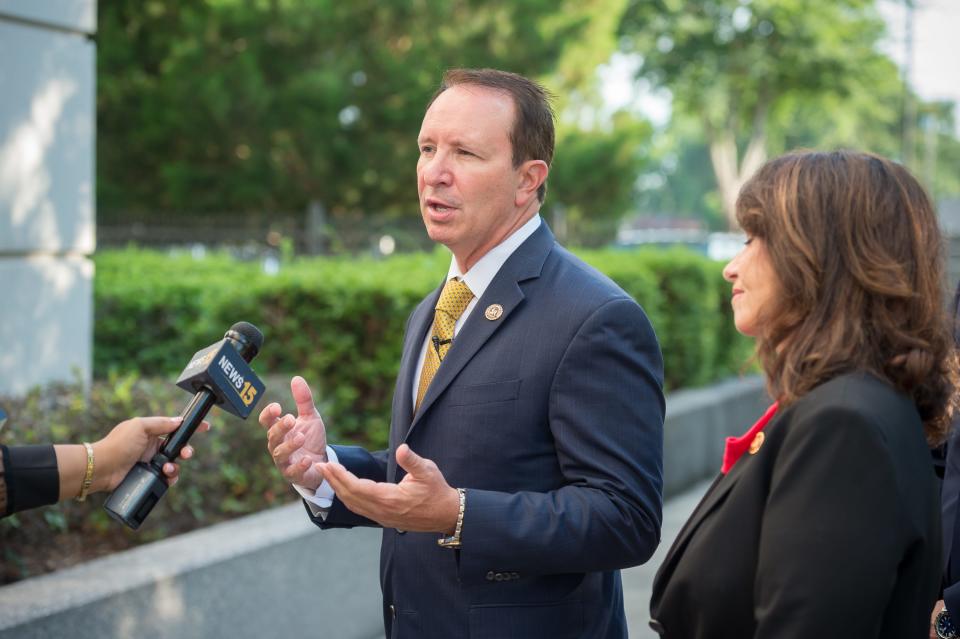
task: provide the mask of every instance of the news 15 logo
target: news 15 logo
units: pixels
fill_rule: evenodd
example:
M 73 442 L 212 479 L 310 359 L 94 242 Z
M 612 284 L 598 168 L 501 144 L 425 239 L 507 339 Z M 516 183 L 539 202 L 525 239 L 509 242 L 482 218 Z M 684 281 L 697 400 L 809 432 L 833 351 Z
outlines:
M 265 386 L 232 345 L 225 340 L 222 340 L 196 353 L 177 381 L 178 386 L 190 392 L 197 392 L 203 388 L 211 390 L 217 397 L 217 404 L 232 414 L 245 418 L 252 412 L 263 393 Z

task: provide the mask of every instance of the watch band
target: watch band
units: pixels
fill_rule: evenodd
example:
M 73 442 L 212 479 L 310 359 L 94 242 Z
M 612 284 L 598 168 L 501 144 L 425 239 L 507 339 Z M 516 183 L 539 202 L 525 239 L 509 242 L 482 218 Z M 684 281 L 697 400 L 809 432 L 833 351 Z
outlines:
M 437 539 L 437 544 L 442 547 L 450 549 L 459 549 L 461 546 L 461 534 L 465 508 L 465 490 L 459 487 L 457 490 L 459 498 L 459 510 L 454 535 Z

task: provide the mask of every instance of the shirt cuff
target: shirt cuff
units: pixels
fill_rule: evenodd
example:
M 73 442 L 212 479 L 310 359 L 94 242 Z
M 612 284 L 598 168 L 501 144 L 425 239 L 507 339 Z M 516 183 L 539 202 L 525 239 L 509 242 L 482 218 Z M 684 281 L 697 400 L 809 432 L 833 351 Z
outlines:
M 325 521 L 335 497 L 335 491 L 326 479 L 319 485 L 315 491 L 310 489 L 293 483 L 293 488 L 301 495 L 313 515 Z M 338 458 L 334 449 L 327 445 L 326 452 L 329 463 L 338 463 Z

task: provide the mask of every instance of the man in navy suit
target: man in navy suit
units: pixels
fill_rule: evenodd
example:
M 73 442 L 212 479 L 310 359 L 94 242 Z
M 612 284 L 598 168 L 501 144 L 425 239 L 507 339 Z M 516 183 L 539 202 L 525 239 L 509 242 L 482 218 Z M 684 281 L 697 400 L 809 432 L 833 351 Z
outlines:
M 960 445 L 957 418 L 955 418 L 953 431 L 949 443 L 945 446 L 946 454 L 941 495 L 944 559 L 943 596 L 933 609 L 930 638 L 952 639 L 960 636 L 957 631 L 960 627 L 960 538 L 960 526 L 957 521 L 960 511 Z M 960 348 L 960 284 L 958 284 L 953 303 L 954 337 L 956 344 Z
M 279 404 L 268 405 L 260 415 L 276 465 L 304 497 L 311 519 L 320 527 L 382 526 L 381 577 L 386 634 L 395 638 L 618 638 L 627 636 L 619 569 L 645 562 L 658 546 L 661 522 L 663 417 L 662 360 L 655 334 L 641 308 L 614 283 L 560 247 L 539 214 L 554 146 L 553 115 L 545 89 L 525 78 L 498 70 L 449 70 L 426 112 L 419 135 L 418 187 L 421 213 L 430 238 L 450 248 L 452 259 L 445 283 L 420 303 L 408 320 L 392 412 L 389 450 L 371 453 L 356 447 L 327 445 L 324 427 L 305 381 L 296 376 L 291 383 L 298 414 L 283 415 Z

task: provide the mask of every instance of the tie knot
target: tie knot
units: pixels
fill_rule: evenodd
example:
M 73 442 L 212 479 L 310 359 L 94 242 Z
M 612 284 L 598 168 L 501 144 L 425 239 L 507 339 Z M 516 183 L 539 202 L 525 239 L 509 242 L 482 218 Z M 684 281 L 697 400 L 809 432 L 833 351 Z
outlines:
M 473 294 L 467 285 L 462 281 L 455 279 L 451 279 L 446 282 L 436 305 L 435 310 L 444 312 L 449 315 L 456 321 L 464 311 L 469 304 L 473 297 Z

